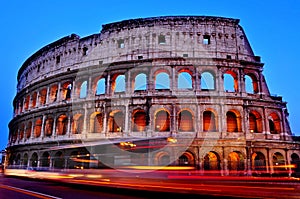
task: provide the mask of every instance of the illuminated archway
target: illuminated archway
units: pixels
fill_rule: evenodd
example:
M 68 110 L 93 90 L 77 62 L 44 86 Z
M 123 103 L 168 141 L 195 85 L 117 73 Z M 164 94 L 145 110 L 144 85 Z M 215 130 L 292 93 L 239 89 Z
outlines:
M 266 169 L 266 160 L 264 154 L 260 152 L 255 152 L 254 154 L 253 152 L 252 159 L 252 170 L 257 171 L 265 171 Z
M 204 111 L 203 114 L 203 131 L 206 132 L 212 132 L 217 131 L 216 119 L 215 114 L 211 111 L 207 110 L 209 111 Z
M 233 152 L 231 152 L 228 156 L 228 167 L 229 171 L 241 171 L 245 169 L 244 160 L 244 158 L 241 152 L 235 151 Z
M 194 131 L 194 127 L 193 116 L 190 111 L 186 110 L 184 110 L 180 112 L 178 118 L 178 130 L 182 132 L 189 132 Z
M 170 116 L 168 112 L 164 110 L 162 110 L 158 111 L 155 115 L 155 131 L 163 132 L 170 131 Z
M 204 158 L 204 170 L 221 170 L 220 162 L 220 158 L 218 154 L 216 153 L 217 152 L 212 151 L 208 152 Z
M 147 124 L 147 116 L 145 111 L 143 110 L 138 110 L 134 112 L 132 119 L 132 128 L 134 132 L 141 132 L 145 131 Z

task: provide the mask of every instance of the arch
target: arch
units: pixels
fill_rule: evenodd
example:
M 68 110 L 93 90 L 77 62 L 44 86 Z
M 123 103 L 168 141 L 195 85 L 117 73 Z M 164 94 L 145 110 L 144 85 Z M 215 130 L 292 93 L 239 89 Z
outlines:
M 142 132 L 146 130 L 147 122 L 147 115 L 145 111 L 141 109 L 134 111 L 132 118 L 132 128 L 133 132 Z
M 134 83 L 134 91 L 139 91 L 148 89 L 147 88 L 147 75 L 145 73 L 141 73 L 137 75 L 136 75 Z
M 207 72 L 203 72 L 201 75 L 201 89 L 204 90 L 215 90 L 215 77 L 211 72 L 205 71 Z
M 63 169 L 64 167 L 65 161 L 63 155 L 64 154 L 60 151 L 56 152 L 56 153 L 53 158 L 53 167 L 56 169 Z
M 106 82 L 105 78 L 101 78 L 97 81 L 96 94 L 96 95 L 100 95 L 105 94 L 106 88 Z
M 80 87 L 80 91 L 79 98 L 82 98 L 80 99 L 85 98 L 87 97 L 87 81 L 83 81 Z
M 158 152 L 155 157 L 156 163 L 158 165 L 162 166 L 166 166 L 170 164 L 171 162 L 170 156 L 169 153 L 168 153 L 165 151 L 160 151 L 162 152 Z
M 53 131 L 53 129 L 54 119 L 51 117 L 47 117 L 46 121 L 45 119 L 44 130 L 45 136 L 51 136 Z
M 91 114 L 90 119 L 90 132 L 97 133 L 101 133 L 103 130 L 103 123 L 104 117 L 102 113 L 98 112 L 93 112 L 95 113 Z
M 46 103 L 47 93 L 47 89 L 45 88 L 43 89 L 41 89 L 39 93 L 39 104 L 41 105 L 45 105 Z
M 23 157 L 23 161 L 22 164 L 23 166 L 27 166 L 28 164 L 28 155 L 26 152 Z
M 244 157 L 241 152 L 237 151 L 235 151 L 230 153 L 229 152 L 228 159 L 228 167 L 229 171 L 241 171 L 245 169 L 244 161 Z
M 195 166 L 195 158 L 194 154 L 188 151 L 184 152 L 178 159 L 178 165 L 181 166 Z
M 32 98 L 31 107 L 34 108 L 36 107 L 37 97 L 37 92 L 35 92 L 32 94 Z
M 24 110 L 28 110 L 29 109 L 30 95 L 29 95 L 25 97 L 24 108 Z
M 155 127 L 155 131 L 163 132 L 170 131 L 170 114 L 165 110 L 158 110 L 160 111 L 156 112 L 155 117 L 155 123 L 154 121 Z
M 68 81 L 63 84 L 62 85 L 61 99 L 66 100 L 70 100 L 71 98 L 72 90 L 72 86 L 73 86 L 71 81 Z
M 261 133 L 263 129 L 262 124 L 262 118 L 260 114 L 256 111 L 251 111 L 249 114 L 249 129 L 251 133 Z
M 29 139 L 31 136 L 32 126 L 32 122 L 31 121 L 29 122 L 28 123 L 26 127 L 26 139 Z
M 208 110 L 207 110 L 203 112 L 203 131 L 206 132 L 212 132 L 217 131 L 216 119 L 215 115 L 212 111 Z
M 123 132 L 124 128 L 125 117 L 124 116 L 123 112 L 119 110 L 115 110 L 117 111 L 112 111 L 109 115 L 109 132 Z
M 34 152 L 31 157 L 30 162 L 30 166 L 35 167 L 39 166 L 38 165 L 38 154 L 35 152 Z
M 185 132 L 189 132 L 194 131 L 194 121 L 193 116 L 191 112 L 187 110 L 181 110 L 183 111 L 179 112 L 178 117 L 178 131 Z
M 273 167 L 275 172 L 279 171 L 286 170 L 285 165 L 285 159 L 283 155 L 279 152 L 275 152 L 273 155 L 272 161 Z
M 295 153 L 292 153 L 291 156 L 291 162 L 294 162 L 299 161 L 299 155 Z
M 226 114 L 227 128 L 227 132 L 240 132 L 238 117 L 237 117 L 236 113 L 232 111 L 228 111 Z
M 247 74 L 244 76 L 245 82 L 245 91 L 248 93 L 258 93 L 258 82 L 256 77 L 252 74 Z
M 265 155 L 263 153 L 259 152 L 256 152 L 252 154 L 252 170 L 255 171 L 266 171 L 266 162 Z
M 19 153 L 16 157 L 15 161 L 15 165 L 21 165 L 21 156 Z
M 177 82 L 178 84 L 177 85 L 178 89 L 191 89 L 193 88 L 193 84 L 192 77 L 190 74 L 191 73 L 185 72 L 180 72 L 178 76 L 178 82 Z
M 274 112 L 270 114 L 268 118 L 269 124 L 269 129 L 271 134 L 277 134 L 281 132 L 281 122 L 279 116 L 278 117 L 277 113 Z
M 50 165 L 50 154 L 48 152 L 44 152 L 42 155 L 41 160 L 40 158 L 41 165 L 40 163 L 41 167 L 49 167 Z
M 25 126 L 23 122 L 20 126 L 19 131 L 19 140 L 22 140 L 24 137 L 24 132 Z
M 68 117 L 64 114 L 63 114 L 59 116 L 56 122 L 56 129 L 57 135 L 65 135 L 67 132 L 68 121 Z
M 231 71 L 226 71 L 223 77 L 224 77 L 224 90 L 227 92 L 237 92 L 238 90 L 238 85 L 237 74 L 235 72 Z
M 83 131 L 84 119 L 82 114 L 76 114 L 73 116 L 72 123 L 72 133 L 75 134 L 81 134 Z
M 155 89 L 159 90 L 162 89 L 170 89 L 170 79 L 169 74 L 168 74 L 165 72 L 160 72 L 156 74 L 155 79 Z
M 58 87 L 58 86 L 59 85 L 55 84 L 51 86 L 50 89 L 49 98 L 49 102 L 52 103 L 57 101 Z
M 125 92 L 126 88 L 125 79 L 125 75 L 121 74 L 118 75 L 113 79 L 112 84 L 112 89 L 115 93 L 120 92 Z
M 42 123 L 42 119 L 41 118 L 37 118 L 39 119 L 36 119 L 35 123 L 34 132 L 34 137 L 37 138 L 41 136 Z
M 204 158 L 204 170 L 221 170 L 220 160 L 220 156 L 218 155 L 219 154 L 213 151 L 209 151 L 211 152 L 208 152 Z

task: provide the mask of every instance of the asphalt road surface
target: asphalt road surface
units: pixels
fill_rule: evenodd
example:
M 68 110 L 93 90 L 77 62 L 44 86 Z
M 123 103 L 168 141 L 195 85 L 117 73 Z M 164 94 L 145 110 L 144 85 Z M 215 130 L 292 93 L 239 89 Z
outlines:
M 82 177 L 78 178 L 62 179 L 53 181 L 7 177 L 0 176 L 0 199 L 29 198 L 38 198 L 53 199 L 64 198 L 77 199 L 110 198 L 123 199 L 154 198 L 158 199 L 163 198 L 210 198 L 281 198 L 296 199 L 300 198 L 300 183 L 298 179 L 280 178 L 268 178 L 224 177 L 217 176 L 213 177 L 208 176 L 170 175 L 159 178 L 146 178 L 129 175 L 120 176 L 122 174 L 113 172 L 114 175 L 111 174 L 106 176 L 106 180 L 102 180 Z

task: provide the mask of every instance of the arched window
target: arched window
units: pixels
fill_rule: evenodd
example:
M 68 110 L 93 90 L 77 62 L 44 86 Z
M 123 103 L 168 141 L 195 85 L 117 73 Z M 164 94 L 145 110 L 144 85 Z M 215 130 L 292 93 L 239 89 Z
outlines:
M 42 119 L 40 118 L 38 118 L 35 123 L 34 131 L 34 135 L 36 139 L 37 138 L 40 137 L 41 133 L 42 123 Z
M 79 97 L 82 98 L 86 98 L 87 94 L 87 81 L 85 81 L 81 84 L 80 89 L 80 93 Z
M 34 108 L 36 107 L 37 97 L 37 92 L 34 92 L 32 95 L 32 102 L 31 107 Z
M 114 92 L 125 92 L 126 85 L 125 84 L 125 75 L 118 75 L 115 80 L 114 85 Z
M 237 76 L 234 72 L 230 71 L 227 71 L 224 75 L 224 90 L 227 92 L 237 92 L 238 88 L 238 85 Z
M 122 111 L 115 111 L 117 112 L 112 112 L 110 113 L 109 122 L 109 132 L 123 132 L 124 130 L 124 119 L 125 121 L 124 115 Z
M 58 85 L 52 85 L 50 89 L 49 99 L 50 103 L 52 103 L 56 101 L 57 99 L 58 89 Z
M 30 95 L 26 96 L 24 105 L 24 109 L 27 110 L 29 109 L 29 107 Z
M 44 128 L 44 132 L 46 136 L 51 136 L 52 134 L 53 129 L 53 125 L 54 121 L 53 118 L 49 117 L 48 117 L 45 122 Z
M 70 100 L 71 98 L 72 87 L 72 83 L 70 82 L 65 82 L 62 86 L 61 99 L 64 100 Z
M 25 126 L 24 124 L 21 124 L 19 131 L 19 140 L 22 140 L 24 136 L 24 132 Z
M 215 79 L 213 75 L 209 72 L 203 72 L 201 75 L 201 89 L 204 90 L 214 90 L 215 88 Z
M 81 134 L 83 130 L 83 126 L 84 120 L 82 115 L 81 114 L 77 114 L 73 116 L 72 127 L 72 133 L 75 134 Z
M 251 133 L 261 133 L 262 131 L 262 119 L 259 113 L 255 111 L 253 111 L 249 113 L 249 129 Z
M 142 73 L 140 74 L 139 74 L 135 77 L 134 88 L 135 91 L 144 90 L 148 89 L 147 88 L 147 78 L 146 74 Z
M 245 89 L 247 93 L 254 93 L 253 83 L 252 79 L 249 75 L 245 75 Z
M 203 114 L 203 131 L 206 132 L 213 132 L 217 130 L 216 125 L 216 121 L 215 114 L 213 112 L 209 111 L 204 111 Z
M 105 83 L 105 78 L 100 78 L 102 79 L 99 79 L 97 83 L 96 94 L 97 95 L 105 94 L 105 89 L 106 91 L 105 87 L 106 81 Z
M 29 139 L 31 136 L 32 126 L 32 122 L 31 121 L 29 122 L 28 123 L 26 127 L 26 139 Z
M 180 72 L 178 76 L 178 89 L 192 89 L 192 79 L 191 75 L 187 72 Z
M 273 154 L 273 165 L 274 171 L 283 171 L 281 170 L 285 171 L 285 167 L 281 167 L 285 165 L 285 159 L 283 155 L 281 153 L 277 152 Z
M 56 128 L 57 132 L 57 135 L 65 135 L 67 132 L 68 120 L 67 116 L 63 114 L 62 116 L 61 114 L 57 120 Z
M 60 169 L 64 168 L 65 162 L 62 152 L 59 151 L 54 155 L 53 160 L 53 167 L 56 169 Z
M 227 123 L 227 132 L 237 132 L 239 131 L 238 126 L 238 120 L 236 114 L 234 112 L 228 111 L 226 115 Z
M 40 89 L 39 95 L 40 101 L 39 99 L 40 105 L 45 105 L 46 104 L 47 90 L 48 89 L 42 89 L 41 91 Z
M 215 151 L 212 151 L 208 152 L 204 158 L 204 170 L 220 170 L 221 168 L 220 162 L 220 158 L 218 154 L 219 153 L 213 152 Z
M 44 152 L 40 161 L 41 162 L 41 166 L 44 167 L 49 167 L 50 165 L 50 156 L 48 152 Z
M 23 159 L 23 166 L 27 166 L 28 164 L 28 155 L 29 154 L 25 153 Z
M 101 113 L 97 113 L 97 114 L 94 119 L 94 132 L 97 133 L 101 133 L 103 130 L 103 114 Z
M 139 110 L 135 112 L 132 119 L 132 123 L 133 131 L 136 132 L 141 132 L 145 131 L 147 123 L 147 118 L 146 114 L 144 110 Z
M 170 79 L 168 74 L 164 72 L 161 72 L 157 74 L 155 80 L 155 89 L 170 89 Z
M 252 156 L 252 170 L 261 171 L 265 171 L 266 169 L 266 160 L 264 154 L 260 152 L 255 152 Z
M 38 165 L 38 157 L 37 153 L 33 153 L 30 160 L 31 160 L 31 164 L 29 164 L 33 167 L 37 167 Z
M 279 116 L 275 113 L 271 113 L 268 119 L 269 121 L 269 129 L 271 134 L 277 134 L 281 132 L 281 122 Z
M 247 75 L 245 75 L 245 91 L 248 93 L 258 93 L 258 82 L 255 76 L 251 74 Z
M 243 153 L 236 151 L 238 152 L 231 152 L 228 156 L 228 169 L 231 171 L 240 171 L 244 170 L 245 166 L 244 163 L 244 158 L 242 154 Z
M 170 116 L 168 112 L 164 110 L 161 110 L 157 112 L 155 116 L 155 129 L 156 131 L 163 132 L 170 131 Z
M 184 110 L 179 113 L 178 122 L 178 130 L 184 132 L 189 132 L 194 131 L 193 123 L 193 117 L 192 115 L 189 111 L 185 110 Z

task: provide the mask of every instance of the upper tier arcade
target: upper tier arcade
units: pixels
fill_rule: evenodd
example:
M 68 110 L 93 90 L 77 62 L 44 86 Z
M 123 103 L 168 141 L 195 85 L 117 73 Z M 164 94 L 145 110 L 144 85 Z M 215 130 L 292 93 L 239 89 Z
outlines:
M 19 92 L 26 87 L 44 79 L 54 77 L 58 74 L 90 66 L 102 64 L 110 64 L 116 62 L 133 61 L 142 59 L 173 58 L 215 59 L 229 59 L 235 62 L 250 62 L 261 66 L 260 58 L 254 55 L 250 45 L 238 19 L 202 16 L 171 16 L 167 17 L 158 17 L 139 19 L 126 20 L 119 22 L 103 25 L 101 33 L 82 38 L 74 34 L 67 36 L 52 43 L 40 49 L 25 61 L 18 73 L 18 84 L 17 91 Z

